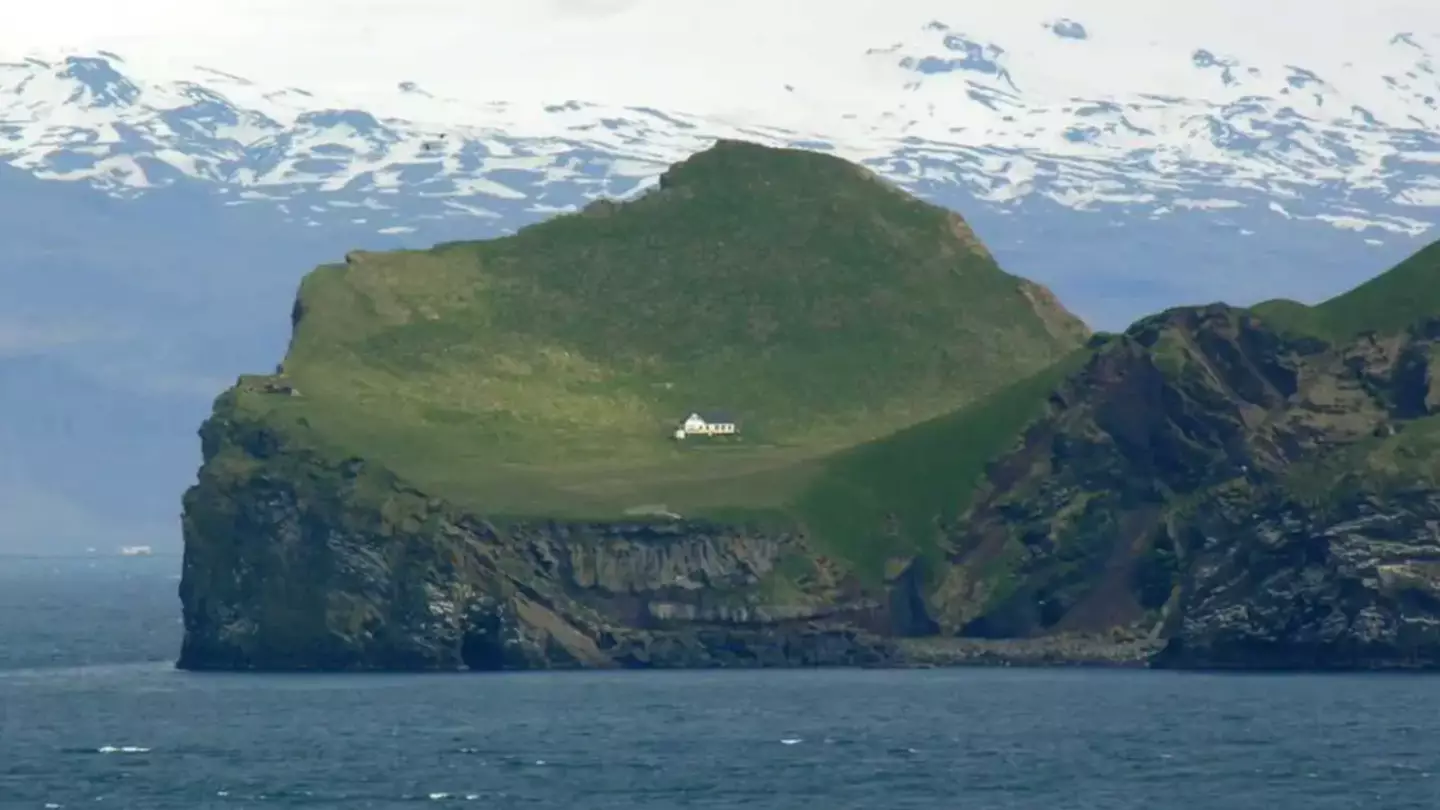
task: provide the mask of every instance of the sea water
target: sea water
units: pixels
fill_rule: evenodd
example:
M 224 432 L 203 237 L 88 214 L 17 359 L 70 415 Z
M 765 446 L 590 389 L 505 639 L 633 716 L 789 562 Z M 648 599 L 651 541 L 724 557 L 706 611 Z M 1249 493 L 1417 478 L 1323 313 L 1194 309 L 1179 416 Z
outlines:
M 220 808 L 867 808 L 1078 808 L 1207 809 L 1440 808 L 1440 679 L 1417 676 L 1274 676 L 1083 670 L 771 671 L 536 673 L 449 675 L 237 675 L 177 673 L 171 665 L 179 641 L 178 558 L 46 559 L 0 558 L 0 808 L 123 808 L 129 810 Z

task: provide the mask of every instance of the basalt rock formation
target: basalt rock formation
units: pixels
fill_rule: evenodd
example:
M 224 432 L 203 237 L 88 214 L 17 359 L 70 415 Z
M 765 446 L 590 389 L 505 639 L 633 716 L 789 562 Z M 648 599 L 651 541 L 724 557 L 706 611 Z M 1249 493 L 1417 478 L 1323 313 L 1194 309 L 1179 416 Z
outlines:
M 291 447 L 264 426 L 239 420 L 225 396 L 202 431 L 206 460 L 199 483 L 185 496 L 186 551 L 181 589 L 187 631 L 179 665 L 191 669 L 445 670 L 638 666 L 658 667 L 868 665 L 895 661 L 895 646 L 855 621 L 877 609 L 874 600 L 836 588 L 832 574 L 806 558 L 799 538 L 784 532 L 692 521 L 494 522 L 461 513 L 355 458 L 336 463 Z M 797 592 L 779 576 L 785 568 L 803 570 L 813 594 Z

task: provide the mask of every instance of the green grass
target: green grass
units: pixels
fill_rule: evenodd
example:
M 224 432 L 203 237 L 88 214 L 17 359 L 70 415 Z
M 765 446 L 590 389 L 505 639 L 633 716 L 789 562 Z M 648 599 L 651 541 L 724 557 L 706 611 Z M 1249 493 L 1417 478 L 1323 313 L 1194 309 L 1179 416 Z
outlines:
M 1312 307 L 1290 300 L 1278 299 L 1261 303 L 1251 308 L 1261 318 L 1287 331 L 1341 341 L 1366 331 L 1397 332 L 1424 318 L 1440 315 L 1440 241 L 1422 249 L 1392 269 L 1338 296 Z
M 797 502 L 798 511 L 829 555 L 857 562 L 862 572 L 883 572 L 886 559 L 916 554 L 927 557 L 938 554 L 941 523 L 955 519 L 967 509 L 989 463 L 1007 451 L 1019 440 L 1023 428 L 1043 414 L 1046 401 L 1065 376 L 1077 370 L 1092 352 L 1080 348 L 1066 358 L 967 407 L 825 459 L 824 468 Z
M 1313 307 L 1280 298 L 1250 308 L 1265 322 L 1283 331 L 1343 343 L 1365 332 L 1396 334 L 1424 319 L 1440 316 L 1440 241 L 1423 248 L 1392 269 L 1344 293 Z M 1396 435 L 1363 438 L 1351 445 L 1294 466 L 1285 475 L 1285 488 L 1302 502 L 1318 507 L 1335 500 L 1335 492 L 1440 481 L 1440 417 L 1433 416 L 1408 422 Z
M 1287 492 L 1311 508 L 1320 509 L 1336 501 L 1339 493 L 1355 494 L 1362 491 L 1383 495 L 1393 490 L 1409 489 L 1419 486 L 1433 487 L 1440 483 L 1440 416 L 1428 416 L 1405 423 L 1395 435 L 1367 437 L 1323 456 L 1296 465 L 1286 472 L 1283 482 Z
M 1004 394 L 982 414 L 941 416 L 1054 364 L 1084 342 L 1085 327 L 1029 283 L 1001 271 L 958 216 L 910 197 L 859 167 L 827 155 L 724 142 L 667 171 L 658 189 L 627 204 L 603 203 L 496 240 L 445 244 L 426 251 L 357 254 L 313 272 L 302 284 L 284 375 L 300 396 L 240 390 L 235 405 L 332 456 L 363 456 L 421 490 L 488 515 L 607 518 L 639 505 L 660 505 L 688 516 L 802 518 L 835 535 L 834 546 L 863 557 L 836 514 L 872 520 L 893 496 L 909 527 L 940 494 L 939 474 L 974 479 L 978 457 L 1018 416 Z M 729 409 L 742 423 L 738 440 L 675 442 L 669 432 L 692 409 Z M 872 494 L 846 502 L 857 486 Z

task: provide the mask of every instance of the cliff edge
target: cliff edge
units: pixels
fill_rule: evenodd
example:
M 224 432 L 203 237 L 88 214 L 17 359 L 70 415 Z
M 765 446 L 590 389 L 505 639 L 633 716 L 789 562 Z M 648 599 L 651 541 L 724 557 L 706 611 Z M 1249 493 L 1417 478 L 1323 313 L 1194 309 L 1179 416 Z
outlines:
M 442 670 L 636 666 L 799 665 L 874 664 L 893 658 L 889 644 L 846 621 L 874 606 L 834 591 L 826 570 L 809 562 L 795 536 L 749 527 L 680 520 L 578 522 L 528 521 L 492 522 L 425 495 L 361 459 L 331 459 L 289 444 L 287 438 L 236 413 L 232 394 L 224 396 L 202 432 L 206 459 L 199 483 L 185 496 L 186 551 L 181 589 L 186 630 L 179 666 L 191 669 Z M 810 595 L 795 589 L 779 572 L 802 567 Z

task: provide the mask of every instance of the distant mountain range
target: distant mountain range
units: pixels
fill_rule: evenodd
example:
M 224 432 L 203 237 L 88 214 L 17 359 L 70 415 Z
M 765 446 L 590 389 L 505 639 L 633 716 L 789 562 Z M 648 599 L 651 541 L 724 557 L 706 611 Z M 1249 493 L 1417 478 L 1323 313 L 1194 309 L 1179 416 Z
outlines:
M 258 49 L 233 47 L 222 18 L 204 27 L 166 18 L 144 34 L 106 33 L 100 5 L 83 14 L 98 34 L 56 17 L 53 36 L 19 27 L 0 38 L 0 410 L 0 545 L 117 542 L 164 544 L 175 537 L 176 496 L 194 472 L 192 433 L 217 391 L 284 353 L 286 307 L 303 272 L 352 248 L 379 249 L 500 235 L 598 198 L 642 192 L 666 166 L 724 137 L 827 151 L 864 163 L 915 194 L 963 212 L 1006 269 L 1046 284 L 1095 328 L 1115 328 L 1166 305 L 1222 299 L 1242 304 L 1282 295 L 1318 301 L 1413 253 L 1440 220 L 1440 36 L 1440 12 L 1397 2 L 1353 20 L 1340 7 L 1310 7 L 1303 39 L 1282 3 L 1246 27 L 1188 18 L 1140 19 L 1114 1 L 1071 13 L 1048 1 L 958 16 L 944 4 L 912 0 L 829 19 L 801 19 L 747 1 L 700 25 L 673 8 L 638 3 L 538 4 L 531 11 L 445 12 L 475 40 L 390 37 L 397 49 L 360 62 L 348 50 L 376 25 L 430 31 L 447 24 L 383 3 L 322 20 L 334 37 L 301 41 L 316 23 L 297 13 Z M 520 65 L 515 54 L 553 40 L 557 63 Z M 770 37 L 745 46 L 746 21 L 764 13 Z M 255 21 L 263 12 L 211 3 L 213 11 Z

